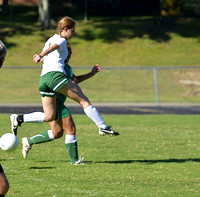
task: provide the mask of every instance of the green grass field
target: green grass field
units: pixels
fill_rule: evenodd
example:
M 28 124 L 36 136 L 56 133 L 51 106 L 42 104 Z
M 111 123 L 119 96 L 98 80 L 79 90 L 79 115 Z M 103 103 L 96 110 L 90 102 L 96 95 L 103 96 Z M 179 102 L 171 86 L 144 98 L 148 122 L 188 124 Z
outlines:
M 7 196 L 22 197 L 45 196 L 52 197 L 81 196 L 98 196 L 157 197 L 165 196 L 173 197 L 200 196 L 200 181 L 199 172 L 200 164 L 199 115 L 102 115 L 107 123 L 112 125 L 115 130 L 120 132 L 120 136 L 111 138 L 107 136 L 103 137 L 98 136 L 97 129 L 93 123 L 84 115 L 73 115 L 77 128 L 77 136 L 80 155 L 85 157 L 84 162 L 88 165 L 82 166 L 71 166 L 64 142 L 64 137 L 52 142 L 33 146 L 28 157 L 25 161 L 21 154 L 21 143 L 16 151 L 9 153 L 1 150 L 0 162 L 3 166 L 11 185 Z M 91 66 L 98 62 L 103 66 L 129 66 L 200 66 L 199 44 L 200 40 L 199 32 L 200 28 L 199 18 L 192 18 L 180 17 L 175 19 L 174 23 L 167 22 L 163 25 L 154 25 L 155 18 L 151 17 L 101 18 L 90 17 L 87 23 L 80 20 L 80 15 L 73 17 L 77 20 L 76 35 L 70 42 L 74 51 L 70 62 L 71 66 Z M 9 18 L 0 15 L 0 38 L 7 44 L 8 52 L 4 67 L 0 72 L 1 85 L 0 90 L 1 94 L 0 103 L 41 103 L 38 91 L 38 85 L 40 69 L 14 69 L 9 66 L 36 66 L 32 60 L 33 54 L 41 52 L 45 40 L 56 32 L 54 23 L 50 29 L 42 30 L 37 21 L 37 7 L 13 7 L 13 16 L 14 22 L 10 22 Z M 92 102 L 155 102 L 153 70 L 104 70 L 93 78 L 81 84 L 82 89 Z M 198 84 L 200 73 L 197 69 L 191 70 L 159 70 L 158 74 L 160 97 L 160 102 L 199 102 L 199 85 L 184 85 L 181 81 L 193 81 Z M 48 129 L 48 124 L 28 123 L 19 128 L 18 137 L 20 139 L 25 136 L 30 137 Z M 0 114 L 0 135 L 10 131 L 9 114 Z M 75 74 L 82 74 L 90 70 L 74 69 Z
M 128 17 L 126 18 L 91 18 L 87 23 L 77 19 L 76 31 L 76 35 L 69 41 L 72 45 L 73 53 L 71 64 L 74 66 L 87 66 L 99 63 L 105 66 L 200 66 L 199 55 L 199 38 L 198 30 L 200 29 L 199 18 L 177 18 L 174 25 L 164 24 L 166 25 L 154 25 L 155 18 L 151 17 Z M 21 65 L 26 66 L 35 65 L 32 60 L 32 56 L 36 53 L 40 53 L 44 45 L 44 42 L 51 36 L 56 33 L 56 22 L 50 29 L 42 30 L 37 21 L 33 22 L 28 20 L 28 17 L 25 21 L 18 21 L 12 22 L 4 20 L 0 20 L 0 35 L 5 43 L 7 43 L 9 54 L 8 52 L 9 58 L 5 61 L 5 65 L 9 66 L 14 65 Z
M 96 127 L 86 116 L 80 115 L 73 115 L 74 119 L 77 125 L 77 134 L 79 149 L 79 154 L 85 157 L 84 161 L 88 165 L 82 166 L 71 166 L 64 143 L 64 138 L 59 139 L 52 142 L 36 145 L 32 148 L 26 161 L 23 159 L 21 153 L 21 143 L 15 152 L 9 153 L 1 151 L 1 162 L 10 181 L 11 187 L 7 196 L 24 196 L 28 197 L 37 196 L 55 196 L 59 197 L 72 196 L 153 196 L 172 196 L 176 197 L 181 196 L 188 196 L 195 197 L 200 195 L 200 179 L 199 174 L 200 162 L 199 149 L 200 145 L 199 138 L 199 116 L 193 115 L 103 115 L 104 119 L 109 123 L 113 125 L 113 128 L 120 132 L 121 136 L 112 138 L 107 136 L 103 137 L 98 136 Z M 19 129 L 18 138 L 20 139 L 24 136 L 28 137 L 37 134 L 41 131 L 48 129 L 47 123 L 38 124 L 34 124 L 25 124 Z M 1 134 L 9 131 L 9 114 L 0 115 L 1 127 Z
M 92 102 L 152 102 L 156 102 L 154 85 L 153 70 L 107 70 L 103 67 L 102 71 L 91 79 L 79 84 L 83 91 Z M 40 103 L 41 100 L 38 89 L 40 69 L 1 69 L 0 73 L 0 77 L 3 85 L 0 88 L 1 95 L 0 99 L 0 103 Z M 181 80 L 198 82 L 200 75 L 200 71 L 193 69 L 189 70 L 158 70 L 159 96 L 160 102 L 194 103 L 199 103 L 199 85 L 185 85 L 180 83 Z M 74 69 L 74 73 L 77 75 L 86 73 L 90 71 L 90 69 Z M 73 102 L 69 98 L 67 102 Z
M 200 28 L 199 18 L 187 18 L 182 17 L 176 18 L 173 24 L 167 23 L 163 25 L 154 25 L 155 18 L 146 16 L 142 17 L 106 18 L 92 17 L 87 23 L 75 17 L 77 21 L 76 32 L 76 36 L 70 40 L 73 50 L 73 54 L 69 64 L 72 66 L 91 66 L 97 63 L 101 64 L 103 68 L 107 66 L 129 66 L 127 67 L 137 66 L 200 66 L 199 45 L 200 38 L 198 33 Z M 18 11 L 16 6 L 15 11 L 14 23 L 0 16 L 0 38 L 7 44 L 8 52 L 4 67 L 5 69 L 1 69 L 0 75 L 1 81 L 4 85 L 0 87 L 1 94 L 0 103 L 40 103 L 40 97 L 38 93 L 38 84 L 40 72 L 40 65 L 34 64 L 32 60 L 33 54 L 38 53 L 42 50 L 45 40 L 56 32 L 56 26 L 54 23 L 50 29 L 42 30 L 37 21 L 37 9 L 29 7 Z M 92 102 L 156 102 L 155 97 L 153 75 L 153 70 L 106 70 L 83 85 L 81 85 L 86 95 L 90 98 Z M 160 70 L 158 74 L 160 97 L 160 102 L 199 102 L 199 85 L 185 85 L 180 83 L 181 80 L 193 80 L 198 83 L 200 75 L 198 70 Z M 10 66 L 38 66 L 39 69 L 11 69 Z M 86 72 L 90 70 L 74 70 L 75 74 Z

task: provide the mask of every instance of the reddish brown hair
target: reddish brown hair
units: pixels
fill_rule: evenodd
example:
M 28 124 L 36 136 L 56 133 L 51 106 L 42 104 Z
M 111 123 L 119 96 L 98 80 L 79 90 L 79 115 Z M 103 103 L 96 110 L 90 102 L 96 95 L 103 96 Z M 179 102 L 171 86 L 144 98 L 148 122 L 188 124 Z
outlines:
M 70 29 L 77 23 L 70 17 L 63 17 L 58 23 L 57 29 L 59 36 L 60 34 L 66 26 L 69 30 Z

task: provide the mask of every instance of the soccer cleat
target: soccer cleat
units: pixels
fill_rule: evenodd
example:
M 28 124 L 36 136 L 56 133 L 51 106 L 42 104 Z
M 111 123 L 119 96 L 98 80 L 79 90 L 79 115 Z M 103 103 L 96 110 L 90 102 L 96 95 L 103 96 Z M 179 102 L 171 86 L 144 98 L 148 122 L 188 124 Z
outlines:
M 28 138 L 27 137 L 23 137 L 22 140 L 22 154 L 25 160 L 27 157 L 28 153 L 31 148 L 31 146 L 28 141 Z
M 119 134 L 119 133 L 111 129 L 110 125 L 109 127 L 108 127 L 105 129 L 99 128 L 99 135 L 102 136 L 108 135 L 112 137 L 113 136 L 118 136 Z
M 22 126 L 21 125 L 17 120 L 18 115 L 17 114 L 13 114 L 10 116 L 11 126 L 11 130 L 13 134 L 17 135 L 17 130 L 18 126 Z
M 83 159 L 85 158 L 80 156 L 80 159 L 73 164 L 71 165 L 85 165 L 87 164 L 83 163 Z

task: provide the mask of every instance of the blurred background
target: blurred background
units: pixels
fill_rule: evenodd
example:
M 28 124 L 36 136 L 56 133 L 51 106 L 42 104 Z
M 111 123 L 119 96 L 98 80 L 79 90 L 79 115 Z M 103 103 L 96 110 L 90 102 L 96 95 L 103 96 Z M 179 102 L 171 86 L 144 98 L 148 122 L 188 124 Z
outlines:
M 101 64 L 103 68 L 101 73 L 81 85 L 82 89 L 92 102 L 96 102 L 167 103 L 198 103 L 200 98 L 200 0 L 101 0 L 59 0 L 55 1 L 51 0 L 0 0 L 0 38 L 7 46 L 8 52 L 4 66 L 0 73 L 0 76 L 2 85 L 0 89 L 1 94 L 0 103 L 41 103 L 38 91 L 38 84 L 41 66 L 33 63 L 32 58 L 33 54 L 40 53 L 46 40 L 56 32 L 57 21 L 64 16 L 69 16 L 75 19 L 77 23 L 76 30 L 76 36 L 69 41 L 72 47 L 73 53 L 70 64 L 74 69 L 74 74 L 82 74 L 90 71 L 91 66 L 97 63 Z

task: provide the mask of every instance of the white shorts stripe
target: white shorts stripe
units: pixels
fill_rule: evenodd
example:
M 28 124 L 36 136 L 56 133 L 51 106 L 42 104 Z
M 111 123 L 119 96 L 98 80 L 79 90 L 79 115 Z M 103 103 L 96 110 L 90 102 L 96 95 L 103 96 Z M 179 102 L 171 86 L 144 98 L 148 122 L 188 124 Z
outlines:
M 41 96 L 42 95 L 47 95 L 52 96 L 56 93 L 52 92 L 44 92 L 40 91 Z
M 63 79 L 61 82 L 54 87 L 53 91 L 57 91 L 56 90 L 63 82 L 67 81 L 67 79 Z

